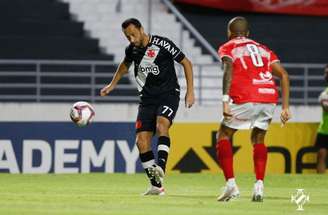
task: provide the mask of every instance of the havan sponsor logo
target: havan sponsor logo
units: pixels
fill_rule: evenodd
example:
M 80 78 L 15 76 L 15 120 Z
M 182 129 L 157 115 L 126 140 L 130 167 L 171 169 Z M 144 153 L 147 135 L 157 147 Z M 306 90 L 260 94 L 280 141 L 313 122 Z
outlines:
M 173 57 L 176 53 L 177 55 L 178 50 L 169 43 L 169 42 L 159 38 L 155 37 L 154 36 L 152 43 L 160 46 L 164 48 L 170 53 L 172 54 Z

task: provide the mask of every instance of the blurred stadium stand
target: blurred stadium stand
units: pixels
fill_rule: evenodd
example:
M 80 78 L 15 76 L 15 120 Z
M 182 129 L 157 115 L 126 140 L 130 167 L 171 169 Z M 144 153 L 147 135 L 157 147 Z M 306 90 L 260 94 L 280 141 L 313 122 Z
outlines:
M 210 43 L 215 50 L 222 44 L 227 41 L 226 28 L 228 21 L 235 16 L 243 16 L 247 18 L 250 23 L 250 37 L 268 46 L 275 51 L 289 72 L 291 88 L 291 103 L 295 105 L 318 105 L 318 97 L 325 85 L 323 77 L 323 69 L 328 60 L 328 56 L 326 53 L 328 46 L 326 35 L 328 35 L 328 17 L 322 17 L 286 15 L 272 14 L 250 13 L 225 12 L 221 10 L 190 5 L 189 4 L 175 3 L 175 5 L 179 10 L 200 32 Z
M 106 50 L 110 51 L 115 55 L 114 62 L 119 63 L 124 57 L 125 48 L 129 43 L 122 33 L 121 24 L 125 19 L 132 17 L 138 18 L 141 22 L 146 32 L 153 34 L 161 35 L 169 38 L 176 43 L 193 63 L 197 74 L 195 75 L 196 97 L 201 104 L 211 104 L 216 103 L 220 95 L 220 87 L 217 83 L 221 82 L 218 73 L 218 68 L 217 63 L 214 63 L 214 58 L 209 54 L 202 52 L 202 44 L 196 44 L 197 38 L 192 36 L 192 32 L 187 28 L 184 23 L 177 19 L 176 14 L 170 12 L 167 6 L 160 0 L 95 0 L 91 1 L 87 0 L 62 0 L 69 3 L 71 13 L 75 15 L 79 21 L 85 22 L 85 27 L 93 37 L 99 38 L 101 46 Z M 184 97 L 186 83 L 185 82 L 183 71 L 178 66 L 178 78 L 182 89 L 181 98 Z
M 80 59 L 97 60 L 101 59 L 112 60 L 112 55 L 102 53 L 98 45 L 98 40 L 86 37 L 83 27 L 83 23 L 74 21 L 71 18 L 68 4 L 54 0 L 31 0 L 27 1 L 21 0 L 0 0 L 0 7 L 1 26 L 0 31 L 0 55 L 2 59 Z
M 324 64 L 328 61 L 328 56 L 324 53 L 328 48 L 325 39 L 328 29 L 327 18 L 246 13 L 227 13 L 219 10 L 176 4 L 178 10 L 167 0 L 28 0 L 1 0 L 0 5 L 0 17 L 2 18 L 0 32 L 0 101 L 31 102 L 72 102 L 78 100 L 85 100 L 93 102 L 139 102 L 131 71 L 130 77 L 125 77 L 111 96 L 99 97 L 99 90 L 111 80 L 117 65 L 124 58 L 124 48 L 128 43 L 121 31 L 121 24 L 123 20 L 132 17 L 140 19 L 144 26 L 146 31 L 155 34 L 163 35 L 173 40 L 186 54 L 190 58 L 194 65 L 195 88 L 197 103 L 203 105 L 218 105 L 221 95 L 222 74 L 215 51 L 218 46 L 226 41 L 226 25 L 229 19 L 237 15 L 245 15 L 250 21 L 253 38 L 269 46 L 278 54 L 290 73 L 291 83 L 291 103 L 298 105 L 317 104 L 317 98 L 324 85 L 322 74 Z M 182 88 L 181 98 L 183 98 L 186 85 L 182 69 L 178 66 L 178 75 L 180 84 Z
M 328 17 L 299 16 L 272 14 L 250 13 L 225 12 L 221 10 L 189 5 L 187 4 L 175 3 L 181 13 L 199 30 L 215 49 L 220 45 L 227 41 L 226 28 L 228 21 L 235 16 L 243 16 L 247 18 L 250 24 L 250 37 L 268 46 L 276 52 L 284 63 L 323 63 L 328 62 L 328 55 L 325 53 L 328 48 L 327 38 L 328 32 Z
M 76 16 L 78 20 L 85 23 L 85 27 L 94 38 L 99 38 L 100 44 L 105 49 L 115 54 L 115 58 L 114 61 L 118 63 L 123 59 L 125 47 L 129 44 L 127 40 L 122 33 L 121 23 L 128 18 L 135 17 L 139 19 L 143 25 L 145 31 L 154 34 L 164 35 L 173 41 L 186 52 L 194 63 L 213 63 L 213 60 L 211 56 L 201 54 L 201 46 L 195 46 L 195 39 L 190 36 L 190 32 L 183 28 L 183 24 L 177 20 L 174 14 L 169 13 L 167 7 L 159 0 L 93 0 L 62 0 L 70 4 L 70 12 Z
M 94 96 L 99 94 L 99 91 L 104 85 L 109 83 L 116 68 L 116 65 L 112 63 L 113 59 L 113 54 L 105 53 L 100 48 L 98 39 L 90 38 L 84 28 L 84 23 L 73 20 L 69 10 L 69 4 L 55 0 L 2 0 L 0 3 L 0 15 L 1 19 L 0 38 L 0 100 L 5 102 L 10 101 L 16 101 L 20 102 L 27 101 L 31 102 L 66 101 L 86 100 L 91 101 L 95 101 Z M 127 76 L 120 81 L 121 85 L 110 97 L 102 98 L 99 97 L 97 101 L 130 101 L 134 102 L 138 101 L 136 89 L 131 83 Z

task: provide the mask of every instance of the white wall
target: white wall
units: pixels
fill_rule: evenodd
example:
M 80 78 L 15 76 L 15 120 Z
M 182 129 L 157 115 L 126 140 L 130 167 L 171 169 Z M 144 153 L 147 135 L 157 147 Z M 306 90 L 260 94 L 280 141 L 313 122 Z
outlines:
M 40 104 L 34 103 L 0 103 L 0 122 L 7 121 L 70 121 L 69 114 L 72 103 L 44 103 Z M 124 122 L 131 121 L 135 121 L 137 113 L 137 105 L 119 104 L 95 104 L 94 106 L 96 113 L 95 121 L 99 122 L 108 121 L 119 121 Z M 196 105 L 190 109 L 185 108 L 183 103 L 181 103 L 175 122 L 218 122 L 220 118 L 220 113 L 222 113 L 221 106 L 219 103 L 215 106 L 200 106 Z M 318 106 L 295 106 L 290 108 L 293 115 L 292 122 L 319 122 L 321 118 L 321 108 Z M 282 108 L 277 107 L 274 118 L 275 123 L 279 121 L 279 113 Z

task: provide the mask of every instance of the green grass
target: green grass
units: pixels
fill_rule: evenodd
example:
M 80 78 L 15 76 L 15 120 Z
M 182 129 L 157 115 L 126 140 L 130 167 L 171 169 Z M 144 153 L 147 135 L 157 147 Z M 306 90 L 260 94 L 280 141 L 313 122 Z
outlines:
M 252 174 L 243 174 L 237 175 L 237 182 L 241 191 L 241 198 L 235 201 L 224 203 L 215 201 L 223 182 L 222 175 L 206 174 L 171 174 L 167 176 L 165 185 L 167 193 L 165 197 L 153 196 L 139 196 L 148 185 L 144 174 L 127 175 L 123 174 L 86 174 L 64 175 L 20 175 L 0 174 L 0 215 L 64 214 L 71 215 L 77 214 L 90 215 L 115 214 L 122 215 L 129 214 L 180 215 L 189 214 L 202 215 L 227 214 L 231 215 L 240 214 L 246 215 L 299 214 L 328 214 L 328 175 L 272 175 L 267 177 L 265 183 L 265 199 L 263 203 L 255 203 L 250 201 L 254 179 Z M 297 188 L 303 188 L 310 196 L 310 202 L 304 206 L 305 211 L 296 211 L 296 205 L 290 202 L 290 197 Z

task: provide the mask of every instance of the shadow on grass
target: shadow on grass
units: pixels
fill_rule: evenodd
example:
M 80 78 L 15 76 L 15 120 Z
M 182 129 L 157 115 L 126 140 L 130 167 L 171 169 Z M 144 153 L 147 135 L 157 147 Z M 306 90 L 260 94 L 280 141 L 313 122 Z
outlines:
M 178 195 L 175 194 L 171 195 L 167 195 L 168 197 L 181 198 L 196 199 L 216 199 L 217 197 L 218 196 L 202 195 Z
M 284 197 L 270 196 L 265 196 L 264 199 L 275 200 L 286 200 L 290 201 L 291 198 L 289 197 Z
M 179 198 L 200 199 L 215 199 L 218 197 L 215 195 L 183 195 L 178 195 L 175 194 L 171 195 L 166 195 L 169 197 Z M 266 196 L 265 195 L 264 200 L 283 200 L 290 201 L 290 197 L 284 197 L 270 196 Z M 251 202 L 251 196 L 245 196 L 247 195 L 239 197 L 239 199 L 249 199 Z

